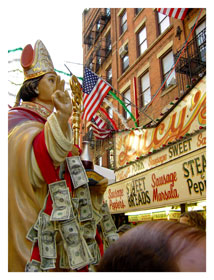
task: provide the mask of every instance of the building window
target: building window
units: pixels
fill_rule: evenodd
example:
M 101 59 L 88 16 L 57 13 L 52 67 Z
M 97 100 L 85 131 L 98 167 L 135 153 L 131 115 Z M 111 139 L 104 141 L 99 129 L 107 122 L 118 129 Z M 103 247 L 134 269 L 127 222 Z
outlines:
M 125 11 L 120 18 L 121 33 L 122 35 L 127 29 L 127 12 Z
M 196 28 L 195 32 L 197 39 L 197 46 L 199 50 L 200 54 L 200 57 L 203 62 L 206 62 L 206 21 L 204 21 Z
M 89 69 L 92 70 L 93 70 L 93 65 L 92 61 L 90 62 L 89 63 Z
M 105 10 L 106 12 L 106 16 L 108 16 L 108 18 L 111 14 L 111 9 L 110 8 L 106 8 Z
M 135 15 L 138 15 L 141 11 L 143 8 L 135 8 Z
M 147 73 L 143 75 L 140 79 L 140 86 L 141 92 L 139 98 L 140 96 L 140 103 L 141 107 L 146 106 L 151 100 L 151 94 L 150 85 L 149 72 L 147 72 Z
M 170 24 L 170 21 L 168 16 L 158 12 L 157 15 L 158 15 L 158 19 L 159 33 L 162 34 L 167 28 Z
M 125 71 L 129 66 L 129 57 L 127 53 L 126 55 L 122 57 L 122 72 L 126 72 Z
M 108 168 L 110 169 L 114 169 L 114 151 L 115 150 L 111 149 L 109 150 L 108 151 Z
M 146 27 L 144 27 L 144 28 L 140 30 L 140 33 L 139 31 L 137 35 L 138 39 L 138 47 L 139 55 L 141 55 L 147 48 L 147 42 L 146 31 Z
M 111 84 L 112 84 L 112 69 L 113 68 L 109 67 L 106 72 L 107 82 Z
M 131 100 L 130 89 L 128 89 L 123 95 L 124 99 L 124 103 L 125 103 L 127 109 L 131 112 Z M 127 119 L 131 116 L 129 114 L 125 109 L 124 111 L 124 118 Z
M 175 80 L 175 70 L 173 70 L 173 71 L 170 75 L 168 79 L 167 78 L 170 72 L 174 65 L 174 60 L 173 53 L 171 50 L 169 53 L 162 58 L 162 65 L 163 81 L 165 81 L 167 79 L 165 86 L 165 88 L 169 86 L 171 81 L 174 77 Z
M 99 69 L 102 63 L 101 53 L 99 49 L 96 54 L 96 58 L 97 56 L 96 61 L 96 71 Z
M 107 33 L 105 40 L 106 38 L 106 55 L 108 55 L 111 51 L 112 48 L 111 43 L 111 34 L 109 31 L 108 34 Z
M 100 29 L 101 23 L 100 18 L 97 22 L 96 27 L 96 31 L 99 31 Z

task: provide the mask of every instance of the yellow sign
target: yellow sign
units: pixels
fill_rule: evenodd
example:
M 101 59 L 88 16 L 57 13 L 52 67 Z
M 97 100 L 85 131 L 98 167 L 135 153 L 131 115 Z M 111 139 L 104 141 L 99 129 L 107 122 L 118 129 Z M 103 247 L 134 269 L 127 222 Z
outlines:
M 104 199 L 108 204 L 111 213 L 122 213 L 143 210 L 152 209 L 189 202 L 193 202 L 206 199 L 206 148 L 201 148 L 201 149 L 162 165 L 115 183 L 108 186 L 104 195 Z
M 167 215 L 165 211 L 161 212 L 158 212 L 152 213 L 152 216 L 153 220 L 167 219 Z
M 124 166 L 128 162 L 132 161 L 141 156 L 160 148 L 167 143 L 172 142 L 188 133 L 192 133 L 196 130 L 198 130 L 200 126 L 206 126 L 206 77 L 204 77 L 176 107 L 169 114 L 157 127 L 153 128 L 132 130 L 133 131 L 127 131 L 115 134 L 115 154 L 116 162 L 115 160 L 116 169 Z M 177 147 L 183 150 L 188 148 L 188 143 L 184 143 L 184 147 Z

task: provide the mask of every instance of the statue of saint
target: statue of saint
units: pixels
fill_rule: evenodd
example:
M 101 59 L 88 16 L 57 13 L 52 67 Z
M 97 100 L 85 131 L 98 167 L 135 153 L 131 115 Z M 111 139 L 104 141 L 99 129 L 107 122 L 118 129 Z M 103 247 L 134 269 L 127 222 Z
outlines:
M 28 44 L 22 51 L 21 62 L 24 72 L 24 81 L 17 95 L 15 106 L 9 111 L 8 132 L 8 259 L 8 271 L 14 272 L 33 271 L 61 270 L 66 269 L 75 271 L 80 270 L 88 271 L 87 267 L 93 262 L 94 257 L 90 245 L 84 235 L 84 230 L 80 230 L 81 226 L 87 230 L 86 222 L 79 222 L 77 213 L 80 207 L 77 202 L 82 202 L 79 198 L 73 200 L 75 194 L 68 168 L 66 166 L 66 158 L 80 155 L 80 148 L 73 143 L 73 134 L 72 129 L 68 121 L 72 114 L 72 102 L 68 93 L 64 88 L 64 82 L 56 73 L 50 56 L 42 40 L 37 40 L 34 49 Z M 66 230 L 74 231 L 76 251 L 74 247 L 66 243 Z M 64 221 L 53 218 L 56 213 L 67 215 Z M 101 240 L 96 229 L 91 241 Z M 82 199 L 91 205 L 90 210 L 94 208 L 89 196 L 88 200 Z M 101 241 L 94 247 L 102 247 Z M 108 187 L 105 179 L 102 186 Z M 54 186 L 58 188 L 54 193 Z M 98 224 L 94 222 L 93 226 Z M 73 256 L 75 254 L 75 263 Z

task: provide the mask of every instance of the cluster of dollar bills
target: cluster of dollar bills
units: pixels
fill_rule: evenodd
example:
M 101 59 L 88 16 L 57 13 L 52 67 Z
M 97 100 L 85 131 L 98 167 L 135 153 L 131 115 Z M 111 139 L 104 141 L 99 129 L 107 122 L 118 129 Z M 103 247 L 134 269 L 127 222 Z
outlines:
M 30 272 L 48 271 L 56 268 L 56 260 L 59 255 L 59 268 L 63 269 L 67 269 L 71 271 L 76 271 L 88 265 L 90 271 L 94 271 L 93 266 L 97 264 L 101 257 L 99 247 L 95 238 L 98 223 L 101 226 L 105 247 L 107 247 L 118 238 L 117 230 L 106 203 L 104 203 L 99 211 L 93 207 L 91 199 L 87 176 L 83 165 L 79 156 L 66 158 L 68 168 L 74 188 L 74 195 L 71 196 L 65 180 L 59 181 L 49 184 L 49 190 L 53 204 L 53 209 L 51 215 L 47 215 L 44 211 L 46 207 L 47 197 L 43 208 L 40 212 L 37 220 L 34 225 L 30 228 L 27 234 L 27 239 L 33 242 L 32 250 L 38 240 L 40 258 L 41 262 L 35 260 L 29 261 L 26 265 L 25 271 Z

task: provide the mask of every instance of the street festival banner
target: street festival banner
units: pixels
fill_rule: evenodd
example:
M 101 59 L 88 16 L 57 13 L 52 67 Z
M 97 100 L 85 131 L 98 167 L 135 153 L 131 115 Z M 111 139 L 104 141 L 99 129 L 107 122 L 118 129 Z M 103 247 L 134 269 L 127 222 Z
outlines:
M 109 209 L 112 214 L 119 213 L 163 207 L 169 205 L 178 205 L 182 203 L 197 201 L 206 199 L 206 149 L 205 147 L 155 168 L 153 168 L 144 172 L 108 186 L 103 199 L 108 203 Z
M 158 149 L 169 143 L 167 142 L 172 142 L 189 133 L 193 133 L 201 127 L 206 126 L 206 77 L 204 77 L 176 107 L 169 114 L 156 128 L 139 129 L 130 131 L 126 131 L 115 134 L 115 148 L 114 146 L 115 154 L 115 166 L 117 170 L 125 166 L 127 162 L 134 161 L 136 160 L 136 158 Z M 116 171 L 116 175 L 120 180 L 119 171 Z

